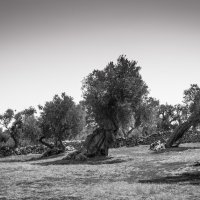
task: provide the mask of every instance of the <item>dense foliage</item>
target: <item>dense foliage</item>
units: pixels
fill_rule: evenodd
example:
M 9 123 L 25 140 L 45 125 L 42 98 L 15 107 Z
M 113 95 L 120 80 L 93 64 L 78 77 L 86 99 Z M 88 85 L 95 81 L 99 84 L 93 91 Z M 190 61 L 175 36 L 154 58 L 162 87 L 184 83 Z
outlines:
M 141 112 L 139 112 L 142 106 L 143 101 L 148 92 L 147 87 L 140 74 L 140 68 L 135 61 L 130 61 L 124 56 L 120 56 L 115 64 L 111 62 L 102 70 L 95 70 L 86 77 L 83 82 L 83 92 L 84 104 L 86 108 L 89 120 L 98 124 L 98 126 L 108 129 L 115 129 L 128 124 L 133 116 L 136 119 L 135 124 L 137 125 L 139 121 Z
M 6 129 L 5 133 L 8 134 L 10 134 L 10 136 L 13 140 L 14 141 L 14 145 L 13 148 L 17 148 L 20 142 L 20 138 L 22 137 L 23 129 L 25 124 L 24 123 L 26 118 L 30 116 L 33 116 L 36 111 L 33 107 L 32 107 L 29 108 L 24 110 L 20 112 L 14 113 L 16 112 L 11 109 L 7 109 L 5 113 L 1 115 L 0 116 L 0 121 L 2 126 Z
M 39 106 L 40 110 L 41 110 L 40 119 L 40 127 L 42 131 L 42 134 L 47 138 L 53 138 L 57 147 L 57 142 L 59 142 L 62 146 L 62 140 L 67 139 L 74 137 L 80 132 L 83 127 L 83 118 L 81 110 L 81 107 L 76 105 L 73 100 L 72 97 L 68 96 L 64 93 L 62 93 L 61 96 L 57 95 L 54 96 L 52 101 L 46 102 L 44 106 Z

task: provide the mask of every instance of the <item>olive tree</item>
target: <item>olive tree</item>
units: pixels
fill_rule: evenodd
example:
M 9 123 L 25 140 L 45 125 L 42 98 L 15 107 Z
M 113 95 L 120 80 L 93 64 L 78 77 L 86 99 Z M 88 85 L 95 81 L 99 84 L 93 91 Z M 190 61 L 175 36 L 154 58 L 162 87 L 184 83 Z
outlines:
M 22 134 L 24 126 L 24 119 L 28 116 L 34 115 L 33 114 L 37 111 L 32 107 L 29 108 L 17 113 L 15 111 L 11 109 L 7 109 L 4 113 L 0 115 L 0 122 L 2 125 L 10 135 L 12 138 L 14 142 L 13 150 L 14 149 L 16 149 L 19 145 L 19 139 L 21 134 Z
M 176 146 L 179 145 L 180 141 L 180 140 L 187 131 L 193 126 L 193 127 L 197 126 L 200 122 L 200 89 L 198 85 L 196 84 L 192 84 L 189 89 L 185 90 L 184 93 L 184 98 L 183 102 L 187 111 L 188 112 L 184 112 L 185 118 L 184 116 L 184 121 L 177 127 L 172 135 L 169 139 L 166 144 L 166 147 Z
M 82 127 L 82 116 L 80 111 L 80 107 L 75 104 L 72 97 L 68 96 L 64 93 L 62 93 L 61 96 L 57 95 L 54 96 L 52 101 L 50 101 L 46 102 L 44 106 L 39 106 L 41 112 L 39 121 L 43 136 L 40 138 L 40 142 L 42 143 L 50 148 L 58 147 L 59 148 L 64 149 L 64 144 L 63 146 L 62 140 L 67 139 L 74 137 L 78 134 Z M 51 145 L 44 141 L 44 138 L 52 138 L 54 141 L 54 145 Z
M 87 112 L 88 118 L 95 123 L 97 127 L 91 135 L 86 139 L 85 146 L 85 155 L 88 156 L 98 156 L 96 155 L 104 156 L 108 155 L 108 150 L 111 144 L 114 140 L 117 133 L 120 127 L 125 126 L 129 123 L 133 115 L 135 119 L 135 124 L 137 127 L 140 123 L 140 117 L 141 111 L 142 103 L 148 92 L 147 86 L 143 80 L 139 70 L 142 69 L 138 66 L 136 61 L 129 61 L 126 57 L 122 55 L 117 59 L 117 63 L 110 62 L 104 69 L 100 70 L 95 70 L 86 77 L 83 81 L 83 86 L 82 86 L 84 102 L 83 103 Z

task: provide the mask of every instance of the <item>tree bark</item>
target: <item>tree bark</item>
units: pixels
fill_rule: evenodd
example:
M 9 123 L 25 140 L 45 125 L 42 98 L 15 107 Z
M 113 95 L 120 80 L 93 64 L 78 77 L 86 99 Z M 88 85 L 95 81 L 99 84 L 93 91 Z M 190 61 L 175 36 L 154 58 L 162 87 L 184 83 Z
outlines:
M 52 149 L 55 147 L 50 144 L 44 141 L 45 137 L 46 136 L 43 136 L 39 138 L 39 142 L 49 148 Z
M 15 151 L 16 147 L 17 149 L 19 145 L 19 142 L 16 135 L 18 133 L 16 132 L 11 131 L 10 134 L 10 135 L 14 142 L 14 146 L 12 147 Z
M 42 154 L 41 158 L 49 157 L 50 156 L 59 154 L 64 152 L 65 151 L 65 147 L 62 142 L 61 140 L 56 140 L 56 144 L 57 143 L 59 142 L 59 146 L 58 144 L 52 145 L 44 141 L 45 137 L 46 136 L 42 136 L 41 138 L 40 136 L 39 142 L 43 144 L 44 145 L 49 148 L 47 151 Z
M 108 156 L 108 151 L 110 146 L 111 146 L 115 139 L 116 130 L 107 130 L 103 128 L 96 128 L 98 129 L 94 130 L 92 134 L 88 135 L 88 136 L 86 139 L 82 149 L 71 153 L 67 155 L 68 156 L 63 159 L 72 160 L 82 160 L 82 161 L 92 157 L 101 156 L 105 157 Z
M 60 137 L 58 140 L 59 141 L 59 145 L 57 145 L 58 148 L 62 150 L 63 150 L 63 153 L 65 151 L 65 147 Z
M 175 130 L 175 131 L 172 135 L 168 140 L 165 146 L 167 148 L 169 148 L 173 146 L 178 146 L 180 143 L 180 141 L 179 141 L 183 136 L 189 129 L 192 125 L 192 123 L 190 120 L 189 122 L 187 121 L 177 127 Z
M 86 153 L 87 157 L 102 156 L 108 156 L 108 150 L 110 146 L 114 140 L 114 138 L 113 134 L 111 130 L 106 130 L 101 128 L 97 128 L 92 134 L 88 136 L 85 142 L 84 146 L 86 150 Z
M 13 123 L 15 124 L 9 129 L 10 135 L 14 142 L 14 146 L 12 147 L 15 151 L 16 148 L 18 148 L 19 144 L 19 134 L 18 136 L 21 127 L 21 123 L 19 122 L 15 122 L 17 123 Z
M 180 144 L 180 140 L 183 136 L 190 128 L 192 126 L 195 124 L 200 122 L 199 118 L 199 114 L 195 114 L 191 115 L 187 121 L 181 124 L 177 127 L 172 135 L 168 140 L 165 146 L 167 148 L 174 146 L 178 146 Z

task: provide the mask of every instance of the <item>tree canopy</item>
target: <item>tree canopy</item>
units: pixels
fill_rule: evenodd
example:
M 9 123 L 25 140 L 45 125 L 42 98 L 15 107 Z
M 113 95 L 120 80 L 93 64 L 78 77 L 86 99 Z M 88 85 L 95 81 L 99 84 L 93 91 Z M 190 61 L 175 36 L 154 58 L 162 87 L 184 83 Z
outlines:
M 19 144 L 19 139 L 21 135 L 22 131 L 24 127 L 24 119 L 32 115 L 37 111 L 32 107 L 29 108 L 17 113 L 15 111 L 11 109 L 7 109 L 4 113 L 0 115 L 0 122 L 3 126 L 3 127 L 7 129 L 7 130 L 10 134 L 10 135 L 14 141 L 14 143 L 15 143 L 13 148 L 17 148 Z
M 140 71 L 141 67 L 137 66 L 137 62 L 128 60 L 125 56 L 121 55 L 117 60 L 117 63 L 110 62 L 103 70 L 95 70 L 91 73 L 84 79 L 82 88 L 83 92 L 84 104 L 86 108 L 88 114 L 91 120 L 95 121 L 99 126 L 108 129 L 114 129 L 129 123 L 132 115 L 134 115 L 135 119 L 139 119 L 138 114 L 142 104 L 143 100 L 148 93 L 148 88 L 146 84 L 143 80 Z
M 48 138 L 54 138 L 57 143 L 57 141 L 61 142 L 63 139 L 67 139 L 71 137 L 75 137 L 78 133 L 82 127 L 81 126 L 82 118 L 80 110 L 80 107 L 76 106 L 76 105 L 73 100 L 72 97 L 68 96 L 64 93 L 62 93 L 61 96 L 57 95 L 54 96 L 52 101 L 50 101 L 46 102 L 44 106 L 39 106 L 40 110 L 41 110 L 40 121 L 40 126 L 42 130 L 43 135 Z

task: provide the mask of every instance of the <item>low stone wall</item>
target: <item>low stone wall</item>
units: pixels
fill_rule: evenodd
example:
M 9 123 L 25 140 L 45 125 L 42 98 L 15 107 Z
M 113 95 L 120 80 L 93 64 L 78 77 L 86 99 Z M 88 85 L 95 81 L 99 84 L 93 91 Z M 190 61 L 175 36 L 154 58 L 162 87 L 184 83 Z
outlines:
M 149 145 L 156 141 L 160 140 L 162 143 L 165 143 L 172 133 L 168 132 L 163 132 L 165 133 L 154 133 L 148 136 L 144 137 L 143 136 L 140 140 L 140 144 L 143 145 Z
M 65 140 L 64 142 L 63 140 L 63 145 L 64 143 L 65 147 L 69 149 L 70 147 L 75 149 L 78 150 L 83 147 L 83 145 L 85 141 L 86 140 Z
M 128 138 L 126 139 L 124 138 L 120 138 L 116 139 L 116 140 L 111 146 L 111 148 L 115 148 L 124 147 L 122 146 L 130 147 L 137 146 L 139 143 L 139 138 L 135 137 L 130 137 L 132 138 Z
M 200 132 L 198 131 L 188 131 L 183 137 L 181 140 L 181 143 L 195 143 L 200 142 Z
M 114 148 L 116 148 L 124 146 L 130 147 L 138 145 L 149 145 L 159 140 L 160 140 L 161 143 L 166 143 L 166 142 L 173 132 L 163 132 L 161 133 L 155 133 L 145 137 L 134 137 L 126 139 L 122 138 L 117 139 L 115 143 L 111 146 Z M 183 137 L 181 140 L 181 143 L 195 143 L 200 142 L 200 132 L 188 131 Z
M 46 146 L 42 145 L 32 145 L 34 146 L 27 145 L 29 146 L 21 147 L 20 147 L 14 150 L 11 148 L 6 146 L 2 146 L 0 149 L 0 157 L 10 156 L 11 155 L 26 155 L 31 153 L 32 154 L 42 154 L 48 150 L 48 148 Z M 65 147 L 66 151 L 71 151 L 77 149 L 77 150 L 81 148 L 84 142 L 83 140 L 71 140 L 73 141 L 65 140 L 67 141 L 63 141 L 63 143 Z

